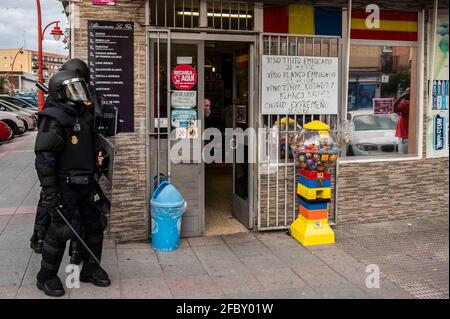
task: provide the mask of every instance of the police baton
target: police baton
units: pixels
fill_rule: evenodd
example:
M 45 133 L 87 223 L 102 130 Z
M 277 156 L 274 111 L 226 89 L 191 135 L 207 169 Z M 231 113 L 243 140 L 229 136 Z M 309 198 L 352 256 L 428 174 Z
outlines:
M 94 259 L 99 266 L 100 266 L 100 262 L 94 254 L 90 249 L 86 243 L 85 243 L 81 237 L 77 232 L 67 220 L 59 209 L 59 208 L 56 207 L 56 211 L 73 233 L 86 249 L 89 253 Z

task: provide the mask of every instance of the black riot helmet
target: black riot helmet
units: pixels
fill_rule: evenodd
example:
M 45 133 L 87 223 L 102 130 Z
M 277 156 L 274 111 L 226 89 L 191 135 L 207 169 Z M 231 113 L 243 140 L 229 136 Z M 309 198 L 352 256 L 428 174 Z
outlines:
M 67 61 L 62 65 L 61 70 L 72 71 L 70 72 L 78 73 L 84 80 L 87 84 L 90 82 L 90 71 L 88 67 L 85 62 L 80 59 L 74 58 Z
M 89 90 L 85 81 L 78 73 L 72 72 L 65 70 L 63 70 L 58 72 L 50 79 L 49 84 L 49 96 L 55 101 L 64 103 L 69 101 L 78 104 L 84 103 L 86 104 L 92 101 L 91 95 Z

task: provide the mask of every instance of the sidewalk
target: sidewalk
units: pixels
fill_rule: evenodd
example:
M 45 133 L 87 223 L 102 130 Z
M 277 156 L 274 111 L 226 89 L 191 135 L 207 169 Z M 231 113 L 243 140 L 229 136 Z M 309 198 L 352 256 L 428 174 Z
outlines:
M 182 239 L 180 249 L 171 253 L 155 253 L 148 243 L 120 244 L 105 240 L 103 262 L 114 283 L 108 289 L 81 283 L 81 289 L 67 289 L 64 298 L 328 298 L 448 298 L 448 215 L 433 220 L 420 219 L 361 225 L 344 225 L 335 228 L 337 244 L 305 248 L 283 232 L 245 233 L 221 236 L 213 236 Z M 30 250 L 29 244 L 39 192 L 39 187 L 34 167 L 34 157 L 33 148 L 35 133 L 29 133 L 0 148 L 0 298 L 48 298 L 35 287 L 35 279 L 41 257 Z M 365 286 L 367 264 L 377 264 L 382 274 L 379 288 L 370 289 Z M 63 282 L 67 275 L 64 271 L 68 261 L 67 254 L 59 273 Z

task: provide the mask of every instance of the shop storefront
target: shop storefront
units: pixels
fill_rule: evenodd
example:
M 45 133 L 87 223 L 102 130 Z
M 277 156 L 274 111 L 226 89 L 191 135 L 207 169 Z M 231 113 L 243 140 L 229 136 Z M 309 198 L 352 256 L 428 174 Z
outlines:
M 71 26 L 71 54 L 89 61 L 92 72 L 92 83 L 107 101 L 119 105 L 122 131 L 115 139 L 116 150 L 110 196 L 112 201 L 110 236 L 122 241 L 148 240 L 151 228 L 148 200 L 158 179 L 167 177 L 183 194 L 189 207 L 183 218 L 182 235 L 187 236 L 222 234 L 250 230 L 258 231 L 288 228 L 297 215 L 295 190 L 296 170 L 288 143 L 304 124 L 312 120 L 322 120 L 339 134 L 343 144 L 341 156 L 333 172 L 333 197 L 329 218 L 331 223 L 356 223 L 448 214 L 448 20 L 448 1 L 377 1 L 377 6 L 370 5 L 371 1 L 303 1 L 292 4 L 288 1 L 166 0 L 110 1 L 110 5 L 97 6 L 94 1 L 65 3 Z M 226 137 L 226 128 L 257 133 L 240 139 L 232 134 L 231 145 Z M 212 149 L 219 138 L 222 143 L 220 148 Z

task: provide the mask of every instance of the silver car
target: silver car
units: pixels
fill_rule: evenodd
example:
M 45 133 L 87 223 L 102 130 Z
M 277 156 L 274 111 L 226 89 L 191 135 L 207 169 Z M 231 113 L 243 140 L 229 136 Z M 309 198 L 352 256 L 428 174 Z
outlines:
M 26 130 L 35 130 L 37 127 L 37 118 L 33 113 L 33 112 L 22 109 L 8 102 L 0 100 L 0 110 L 14 113 L 21 117 L 22 119 L 25 123 Z

